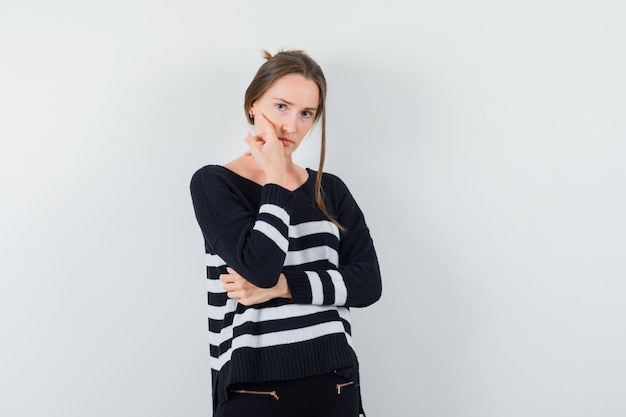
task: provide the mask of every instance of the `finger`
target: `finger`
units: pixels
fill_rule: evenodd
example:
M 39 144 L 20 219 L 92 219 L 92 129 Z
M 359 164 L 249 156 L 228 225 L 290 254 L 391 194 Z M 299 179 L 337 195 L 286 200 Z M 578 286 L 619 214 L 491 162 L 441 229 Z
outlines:
M 268 127 L 267 119 L 263 113 L 259 112 L 259 114 L 254 119 L 254 123 L 255 133 L 258 134 Z
M 275 133 L 275 126 L 264 113 L 259 113 L 259 117 L 255 117 L 255 132 L 258 136 L 262 136 L 266 140 L 278 139 Z
M 251 147 L 255 144 L 259 142 L 263 142 L 262 138 L 261 138 L 257 135 L 253 135 L 249 133 L 246 133 L 246 135 L 244 138 L 244 142 L 248 144 Z
M 246 137 L 244 138 L 244 142 L 248 145 L 249 149 L 248 150 L 249 152 L 253 153 L 261 148 L 265 142 L 265 139 L 258 135 L 252 135 L 248 133 Z
M 244 136 L 244 143 L 246 143 L 250 148 L 250 144 L 248 142 L 248 137 L 252 136 L 251 135 L 249 132 L 245 132 L 247 133 Z M 251 154 L 251 153 L 250 149 L 247 149 L 244 153 L 244 155 L 250 156 Z
M 255 136 L 248 134 L 244 140 L 244 142 L 248 145 L 248 149 L 244 152 L 244 155 L 252 156 L 256 158 L 258 155 L 259 150 L 258 147 L 259 139 Z
M 230 274 L 220 274 L 219 278 L 221 282 L 226 283 L 233 283 L 234 281 L 234 277 Z
M 262 117 L 262 121 L 268 125 L 268 126 L 273 128 L 275 127 L 273 122 L 263 113 L 260 113 L 261 117 Z

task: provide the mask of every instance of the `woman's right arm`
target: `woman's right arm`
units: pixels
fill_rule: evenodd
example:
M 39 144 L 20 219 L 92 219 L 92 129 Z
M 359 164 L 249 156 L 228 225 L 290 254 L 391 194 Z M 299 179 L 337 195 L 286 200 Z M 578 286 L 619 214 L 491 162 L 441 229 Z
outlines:
M 262 288 L 269 288 L 275 286 L 282 270 L 288 248 L 288 234 L 293 197 L 293 193 L 277 184 L 267 184 L 262 188 L 260 205 L 258 211 L 246 204 L 231 184 L 211 167 L 204 167 L 193 175 L 190 187 L 195 214 L 210 252 L 219 256 L 232 268 L 253 284 Z

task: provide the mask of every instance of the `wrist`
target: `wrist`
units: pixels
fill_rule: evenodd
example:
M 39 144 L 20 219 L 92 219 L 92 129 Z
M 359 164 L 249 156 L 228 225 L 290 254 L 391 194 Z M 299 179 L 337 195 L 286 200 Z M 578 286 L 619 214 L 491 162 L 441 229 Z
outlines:
M 286 175 L 284 174 L 267 174 L 266 177 L 266 183 L 270 183 L 285 187 L 286 181 Z
M 275 287 L 276 293 L 276 298 L 286 298 L 290 299 L 292 298 L 288 283 L 286 277 L 284 273 L 281 273 L 277 284 Z

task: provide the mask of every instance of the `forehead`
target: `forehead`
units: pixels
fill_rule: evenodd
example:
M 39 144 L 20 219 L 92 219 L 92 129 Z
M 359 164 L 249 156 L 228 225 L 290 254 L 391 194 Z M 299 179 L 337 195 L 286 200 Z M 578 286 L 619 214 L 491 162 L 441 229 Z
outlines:
M 307 108 L 317 108 L 319 101 L 319 90 L 315 82 L 306 78 L 299 74 L 288 74 L 275 81 L 265 93 L 262 98 L 274 99 L 278 98 L 289 102 L 296 106 Z

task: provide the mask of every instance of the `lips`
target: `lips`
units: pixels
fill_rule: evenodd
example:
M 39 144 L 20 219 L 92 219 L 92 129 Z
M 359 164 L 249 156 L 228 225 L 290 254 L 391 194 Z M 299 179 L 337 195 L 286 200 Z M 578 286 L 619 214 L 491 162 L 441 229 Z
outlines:
M 286 138 L 279 138 L 279 139 L 283 144 L 284 146 L 288 146 L 292 144 L 294 142 Z

